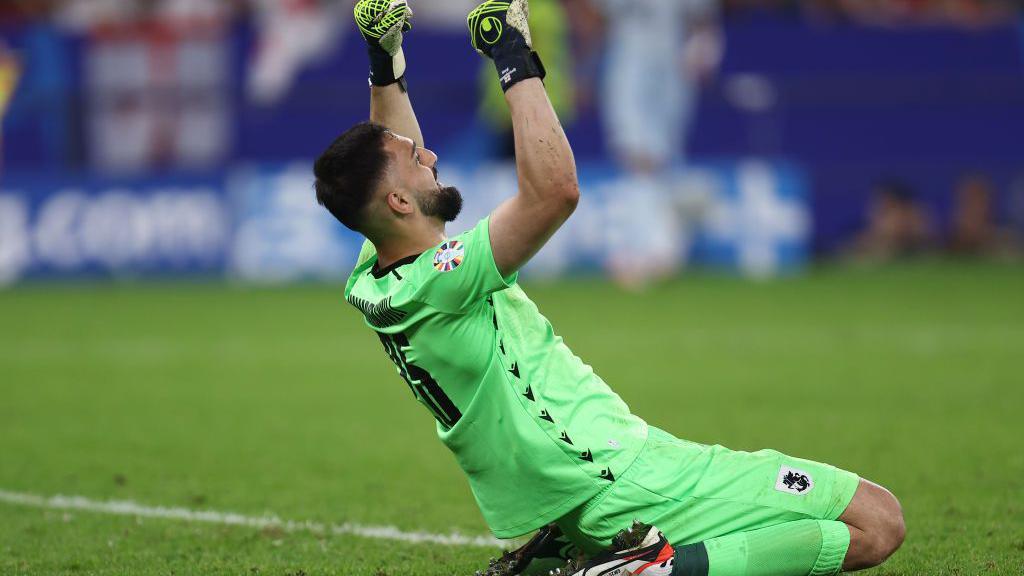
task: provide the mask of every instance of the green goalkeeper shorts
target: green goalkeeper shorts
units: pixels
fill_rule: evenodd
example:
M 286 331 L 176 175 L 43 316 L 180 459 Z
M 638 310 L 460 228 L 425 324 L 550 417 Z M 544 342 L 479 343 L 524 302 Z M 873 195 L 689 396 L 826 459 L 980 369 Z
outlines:
M 632 465 L 596 496 L 557 521 L 560 528 L 583 551 L 593 553 L 609 546 L 614 535 L 635 519 L 658 527 L 674 545 L 694 543 L 737 532 L 754 530 L 801 519 L 836 520 L 852 500 L 859 483 L 858 476 L 826 464 L 790 457 L 773 450 L 742 452 L 682 440 L 651 426 L 647 443 Z

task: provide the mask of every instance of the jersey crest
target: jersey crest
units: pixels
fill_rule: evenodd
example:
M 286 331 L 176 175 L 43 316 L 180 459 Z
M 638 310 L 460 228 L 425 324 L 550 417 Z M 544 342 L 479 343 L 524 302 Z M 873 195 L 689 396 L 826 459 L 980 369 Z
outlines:
M 435 253 L 433 260 L 433 264 L 436 270 L 440 272 L 449 272 L 455 269 L 463 262 L 465 255 L 465 247 L 463 243 L 457 240 L 449 240 L 440 245 Z

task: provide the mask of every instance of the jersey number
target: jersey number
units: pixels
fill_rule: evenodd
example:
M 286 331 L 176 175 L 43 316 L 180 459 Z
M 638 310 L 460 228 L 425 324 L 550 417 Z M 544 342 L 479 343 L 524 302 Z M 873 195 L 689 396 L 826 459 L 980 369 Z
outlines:
M 427 371 L 407 361 L 404 350 L 409 347 L 409 340 L 403 333 L 390 334 L 378 333 L 380 339 L 384 346 L 385 350 L 398 369 L 400 374 L 410 387 L 417 399 L 425 405 L 439 422 L 447 428 L 451 428 L 461 417 L 461 413 L 439 385 Z

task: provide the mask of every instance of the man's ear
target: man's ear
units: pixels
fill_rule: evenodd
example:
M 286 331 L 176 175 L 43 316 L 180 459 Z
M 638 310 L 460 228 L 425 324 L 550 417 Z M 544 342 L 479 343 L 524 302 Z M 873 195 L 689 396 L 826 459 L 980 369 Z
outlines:
M 414 210 L 413 200 L 405 191 L 393 190 L 387 193 L 385 200 L 388 206 L 396 215 L 403 216 L 411 214 Z

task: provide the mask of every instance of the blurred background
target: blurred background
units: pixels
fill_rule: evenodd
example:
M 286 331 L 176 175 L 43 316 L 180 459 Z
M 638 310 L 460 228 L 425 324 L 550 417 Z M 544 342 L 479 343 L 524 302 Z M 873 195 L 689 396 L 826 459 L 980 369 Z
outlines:
M 1018 261 L 1024 225 L 1024 21 L 1016 3 L 1005 0 L 782 1 L 650 0 L 533 0 L 531 22 L 549 71 L 547 85 L 577 154 L 585 198 L 576 216 L 526 271 L 535 277 L 598 272 L 632 288 L 698 266 L 758 277 L 798 273 L 818 258 L 870 263 L 937 255 Z M 368 116 L 367 67 L 362 42 L 350 21 L 350 0 L 7 0 L 0 4 L 0 115 L 2 122 L 0 181 L 0 283 L 36 278 L 222 276 L 254 280 L 339 279 L 346 275 L 360 244 L 316 205 L 311 189 L 310 161 L 342 130 Z M 410 90 L 428 143 L 441 156 L 441 178 L 460 186 L 469 202 L 455 230 L 462 231 L 515 189 L 508 119 L 493 72 L 469 47 L 463 19 L 473 0 L 417 3 L 415 30 L 407 39 Z

